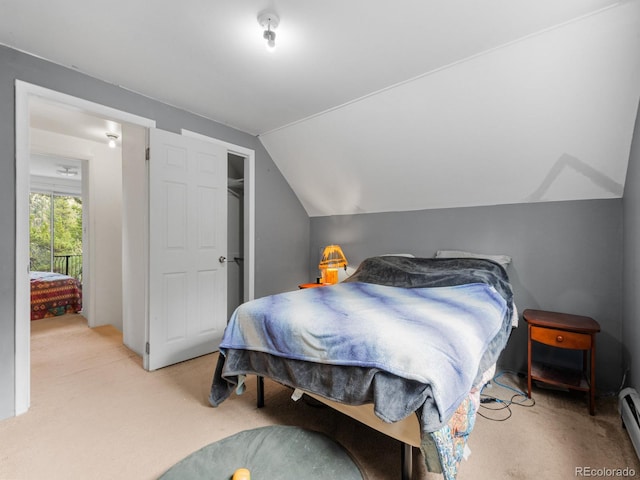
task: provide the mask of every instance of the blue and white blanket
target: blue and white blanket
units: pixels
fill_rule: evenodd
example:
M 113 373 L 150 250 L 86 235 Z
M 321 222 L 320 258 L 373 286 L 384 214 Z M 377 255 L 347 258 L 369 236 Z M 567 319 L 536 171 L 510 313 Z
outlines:
M 481 373 L 494 363 L 506 343 L 511 326 L 512 296 L 505 271 L 499 265 L 482 260 L 414 259 L 395 257 L 375 257 L 364 262 L 349 281 L 329 287 L 309 289 L 269 296 L 243 304 L 233 313 L 220 346 L 221 355 L 210 395 L 211 405 L 217 405 L 230 395 L 242 375 L 250 373 L 271 377 L 285 384 L 349 404 L 373 403 L 376 414 L 387 422 L 397 421 L 419 410 L 423 432 L 432 432 L 442 427 L 467 395 Z
M 478 283 L 447 287 L 423 288 L 403 288 L 364 283 L 345 283 L 326 288 L 317 288 L 265 297 L 240 306 L 232 316 L 220 347 L 223 355 L 230 349 L 252 350 L 284 358 L 329 365 L 376 368 L 405 379 L 432 386 L 433 402 L 439 413 L 439 423 L 446 421 L 470 391 L 480 360 L 490 341 L 500 330 L 506 309 L 505 300 L 489 285 Z M 388 422 L 398 421 L 393 412 L 377 411 L 378 415 Z M 404 410 L 401 415 L 412 413 Z

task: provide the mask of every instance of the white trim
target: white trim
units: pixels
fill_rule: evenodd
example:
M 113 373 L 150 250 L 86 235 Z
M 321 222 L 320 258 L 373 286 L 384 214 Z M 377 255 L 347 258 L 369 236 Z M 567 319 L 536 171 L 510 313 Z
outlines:
M 255 181 L 255 151 L 244 147 L 233 144 L 189 130 L 182 129 L 181 134 L 185 136 L 210 142 L 226 147 L 228 152 L 234 154 L 244 157 L 244 189 L 245 193 L 244 202 L 244 230 L 246 233 L 244 236 L 244 278 L 249 280 L 244 283 L 244 301 L 254 300 L 255 296 Z
M 60 196 L 70 196 L 81 197 L 82 193 L 81 182 L 67 183 L 62 179 L 55 179 L 51 177 L 32 175 L 30 178 L 30 191 L 38 193 L 52 194 Z
M 18 80 L 16 80 L 16 95 L 19 91 L 33 97 L 38 97 L 46 100 L 64 104 L 82 109 L 94 114 L 110 117 L 117 121 L 135 124 L 148 128 L 152 128 L 156 126 L 156 121 L 113 108 L 49 89 Z
M 15 284 L 15 370 L 14 383 L 15 403 L 14 407 L 15 415 L 20 415 L 28 410 L 30 403 L 30 323 L 29 244 L 28 246 L 29 230 L 29 112 L 28 106 L 29 98 L 29 91 L 22 82 L 16 81 L 15 103 L 16 165 L 16 214 L 15 223 L 16 233 Z
M 28 245 L 29 231 L 28 219 L 29 215 L 28 205 L 29 191 L 29 164 L 30 160 L 29 143 L 29 100 L 35 97 L 72 106 L 119 121 L 138 125 L 148 128 L 155 127 L 155 121 L 76 97 L 18 80 L 15 82 L 16 180 L 16 217 L 15 306 L 15 402 L 14 411 L 16 416 L 27 411 L 30 404 L 30 322 L 29 305 L 30 293 L 28 269 L 29 265 L 29 249 Z

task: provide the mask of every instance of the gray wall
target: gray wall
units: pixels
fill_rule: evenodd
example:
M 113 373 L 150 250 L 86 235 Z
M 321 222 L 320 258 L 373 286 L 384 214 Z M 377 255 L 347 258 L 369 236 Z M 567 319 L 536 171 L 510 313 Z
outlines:
M 527 308 L 565 312 L 590 316 L 599 321 L 602 331 L 597 338 L 597 380 L 599 391 L 611 391 L 617 388 L 621 379 L 622 328 L 621 324 L 622 214 L 622 200 L 595 200 L 591 201 L 574 201 L 385 213 L 312 218 L 309 278 L 315 278 L 317 270 L 317 253 L 322 246 L 332 243 L 340 244 L 350 264 L 355 266 L 366 257 L 386 253 L 411 253 L 417 256 L 431 257 L 438 249 L 452 249 L 491 254 L 508 254 L 514 259 L 507 270 L 514 289 L 515 301 L 520 313 Z M 520 318 L 520 327 L 515 330 L 500 360 L 500 368 L 526 372 L 526 325 Z M 566 363 L 576 362 L 574 357 L 557 359 Z
M 640 390 L 640 297 L 638 293 L 640 289 L 640 107 L 639 107 L 632 144 L 623 200 L 624 220 L 624 290 L 623 329 L 624 349 L 624 367 L 630 369 L 626 384 L 633 386 L 636 390 Z
M 310 219 L 268 154 L 256 137 L 92 78 L 71 70 L 19 52 L 0 45 L 0 159 L 0 307 L 0 419 L 14 414 L 14 401 L 15 271 L 15 171 L 14 84 L 17 79 L 155 120 L 157 128 L 178 133 L 183 128 L 255 150 L 256 154 L 255 190 L 256 196 L 256 242 L 255 246 L 256 274 L 255 293 L 257 297 L 281 291 L 295 289 L 300 279 L 307 276 L 306 264 L 308 256 Z

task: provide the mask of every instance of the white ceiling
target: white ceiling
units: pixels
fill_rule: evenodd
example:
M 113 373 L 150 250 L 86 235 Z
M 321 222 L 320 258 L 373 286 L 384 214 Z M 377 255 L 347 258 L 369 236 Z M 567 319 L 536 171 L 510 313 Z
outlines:
M 34 176 L 40 177 L 39 182 L 45 181 L 44 177 L 54 178 L 54 182 L 79 184 L 82 177 L 81 159 L 87 156 L 86 147 L 79 146 L 77 142 L 64 140 L 71 137 L 71 140 L 79 139 L 94 142 L 98 145 L 107 145 L 109 140 L 107 134 L 116 135 L 115 148 L 121 147 L 122 127 L 118 122 L 85 112 L 68 105 L 63 105 L 38 98 L 33 98 L 29 105 L 29 116 L 31 131 L 31 143 L 30 172 L 33 181 Z M 73 176 L 67 176 L 62 173 L 67 168 L 77 173 Z M 43 131 L 55 135 L 42 135 Z
M 150 3 L 115 0 L 100 6 L 81 0 L 0 0 L 0 42 L 258 136 L 311 216 L 323 215 L 588 198 L 621 197 L 640 90 L 640 0 L 484 0 L 407 0 L 393 7 L 381 0 L 305 2 L 286 0 L 228 2 L 217 0 L 156 1 Z M 256 16 L 269 6 L 280 16 L 275 52 L 266 52 Z
M 44 155 L 32 155 L 30 159 L 30 173 L 32 176 L 52 178 L 58 180 L 80 182 L 82 177 L 81 161 L 76 159 L 66 158 Z
M 68 135 L 84 139 L 107 144 L 109 140 L 106 134 L 112 134 L 116 136 L 116 146 L 120 146 L 122 131 L 121 125 L 113 120 L 102 118 L 94 114 L 90 114 L 68 105 L 62 105 L 37 98 L 30 103 L 30 127 L 63 135 Z

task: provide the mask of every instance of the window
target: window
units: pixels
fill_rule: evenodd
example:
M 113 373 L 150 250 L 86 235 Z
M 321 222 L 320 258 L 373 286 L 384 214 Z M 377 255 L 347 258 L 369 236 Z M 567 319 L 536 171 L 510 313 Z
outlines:
M 31 192 L 30 197 L 30 245 L 31 271 L 51 271 L 68 275 L 82 281 L 82 202 L 80 197 L 47 193 L 39 193 Z

